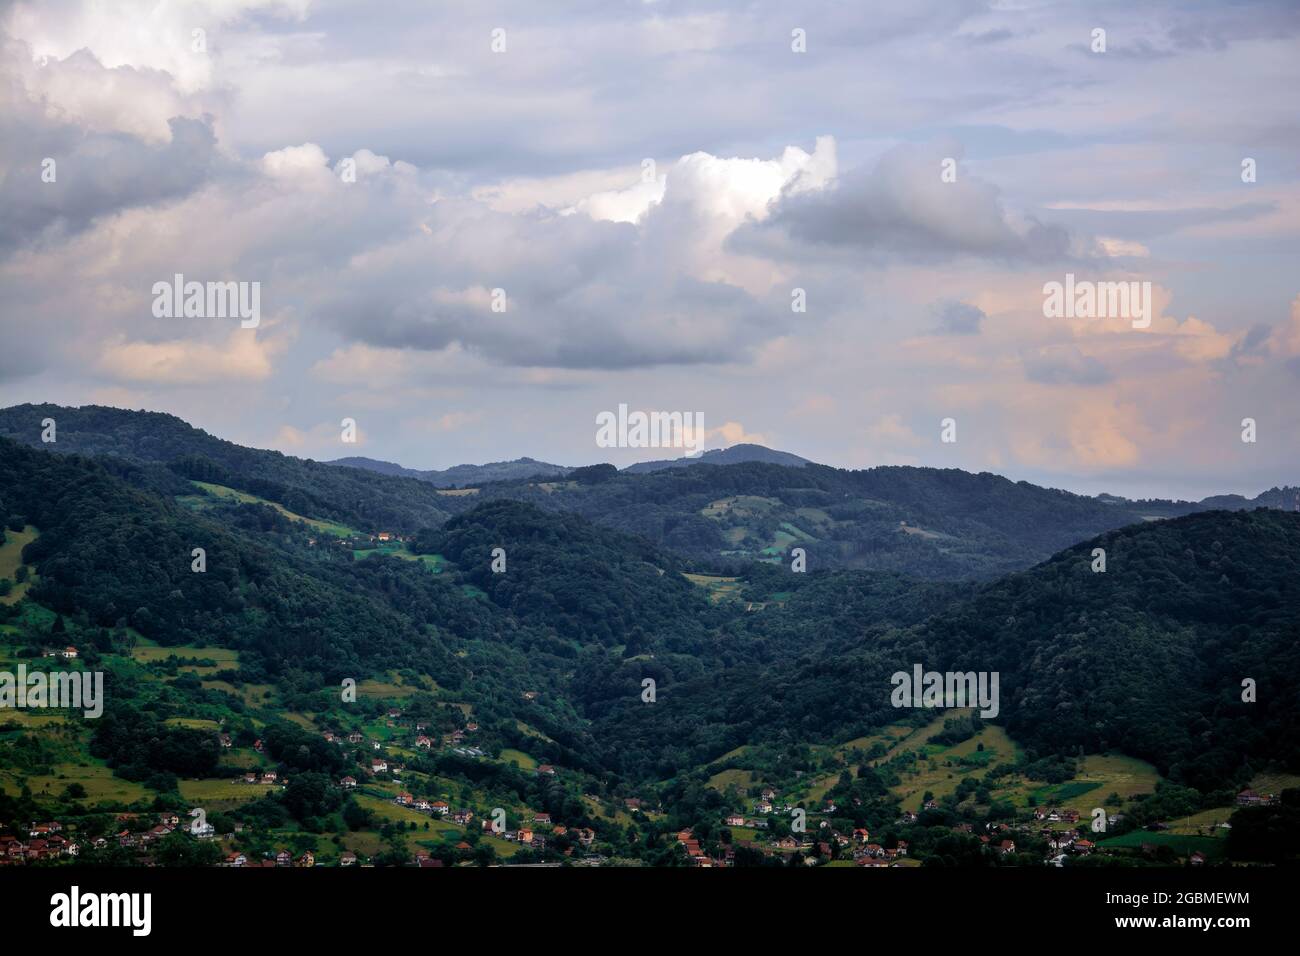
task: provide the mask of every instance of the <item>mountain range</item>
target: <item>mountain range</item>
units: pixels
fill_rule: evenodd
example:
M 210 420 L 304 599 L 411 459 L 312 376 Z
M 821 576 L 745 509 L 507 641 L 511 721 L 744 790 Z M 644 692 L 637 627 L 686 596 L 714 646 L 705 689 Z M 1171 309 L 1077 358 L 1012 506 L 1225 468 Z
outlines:
M 780 837 L 790 828 L 762 805 L 797 806 L 838 834 L 864 828 L 923 862 L 986 866 L 986 851 L 958 825 L 1023 825 L 1040 805 L 1102 806 L 1128 820 L 1113 836 L 1123 859 L 1125 832 L 1178 815 L 1234 813 L 1233 843 L 1196 843 L 1223 858 L 1268 860 L 1296 853 L 1286 809 L 1231 810 L 1244 787 L 1285 789 L 1300 779 L 1300 515 L 1286 507 L 1294 488 L 1217 504 L 1089 498 L 984 474 L 925 468 L 842 469 L 755 461 L 634 473 L 600 465 L 452 490 L 406 475 L 319 463 L 236 446 L 158 413 L 44 405 L 0 410 L 0 591 L 0 671 L 71 645 L 81 666 L 106 674 L 105 716 L 96 721 L 0 719 L 0 825 L 62 817 L 93 835 L 123 813 L 185 807 L 203 794 L 221 823 L 246 827 L 235 848 L 264 853 L 297 839 L 327 861 L 351 847 L 384 864 L 431 853 L 448 862 L 553 861 L 585 846 L 602 857 L 664 866 L 686 861 L 676 834 L 689 827 L 706 853 L 760 866 L 783 859 L 749 824 L 756 815 Z M 967 710 L 898 709 L 891 676 L 915 668 L 1000 675 L 1000 707 L 986 720 Z M 527 847 L 408 808 L 403 796 L 507 814 L 512 833 L 543 812 L 563 830 Z M 1033 827 L 1017 833 L 1018 863 L 1041 863 L 1050 848 Z M 240 788 L 249 770 L 290 778 L 287 788 Z M 215 862 L 190 843 L 167 847 L 186 862 Z M 116 840 L 99 862 L 133 861 Z M 56 441 L 39 440 L 43 418 L 56 419 Z

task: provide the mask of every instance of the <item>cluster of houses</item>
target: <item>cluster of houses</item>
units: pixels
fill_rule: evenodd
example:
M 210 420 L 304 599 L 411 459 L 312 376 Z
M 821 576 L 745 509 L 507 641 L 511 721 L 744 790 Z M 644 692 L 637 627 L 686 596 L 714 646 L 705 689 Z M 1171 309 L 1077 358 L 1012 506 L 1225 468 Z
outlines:
M 62 649 L 53 649 L 47 648 L 42 653 L 42 658 L 59 658 L 67 660 L 77 659 L 79 655 L 78 649 L 74 646 L 68 646 Z
M 534 814 L 530 824 L 521 826 L 516 830 L 505 830 L 496 834 L 503 839 L 539 850 L 546 848 L 546 837 L 542 834 L 543 829 L 547 830 L 555 837 L 563 836 L 570 832 L 568 827 L 552 823 L 549 813 L 540 812 Z M 583 827 L 572 830 L 581 847 L 588 848 L 594 843 L 596 836 L 595 831 L 589 828 Z M 484 832 L 493 833 L 493 822 L 489 819 L 482 819 L 481 825 Z
M 165 837 L 181 828 L 196 838 L 206 840 L 215 838 L 215 828 L 203 818 L 182 824 L 181 818 L 175 813 L 158 813 L 156 823 L 145 829 L 133 829 L 139 822 L 140 814 L 124 813 L 117 816 L 116 823 L 122 828 L 110 836 L 101 836 L 90 839 L 79 839 L 64 835 L 62 823 L 55 821 L 30 823 L 25 835 L 0 834 L 0 866 L 78 857 L 84 849 L 103 850 L 114 844 L 142 855 L 146 865 L 152 861 L 147 855 L 153 846 Z
M 1040 821 L 1077 823 L 1081 815 L 1077 810 L 1069 809 L 1044 809 L 1040 808 L 1035 810 L 1034 816 L 1035 820 Z
M 227 867 L 252 868 L 297 867 L 301 868 L 312 867 L 316 865 L 314 852 L 306 851 L 296 858 L 288 851 L 282 849 L 272 856 L 259 860 L 250 858 L 242 852 L 232 852 L 225 857 L 222 865 Z M 355 865 L 357 861 L 356 854 L 346 850 L 340 857 L 340 866 Z
M 677 834 L 678 844 L 685 852 L 692 865 L 701 868 L 707 868 L 726 867 L 734 865 L 734 847 L 726 847 L 721 857 L 710 857 L 700 845 L 692 830 L 688 828 L 681 831 Z
M 0 834 L 0 866 L 9 866 L 54 859 L 66 856 L 75 858 L 80 852 L 80 844 L 63 836 L 61 824 L 56 821 L 45 823 L 30 823 L 26 839 L 10 834 Z

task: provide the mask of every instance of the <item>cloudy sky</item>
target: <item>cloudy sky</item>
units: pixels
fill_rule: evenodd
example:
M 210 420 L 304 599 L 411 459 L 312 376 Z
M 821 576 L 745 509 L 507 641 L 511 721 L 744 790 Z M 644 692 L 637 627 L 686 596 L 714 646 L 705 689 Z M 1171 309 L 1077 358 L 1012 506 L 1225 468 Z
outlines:
M 751 440 L 843 467 L 903 464 L 953 466 L 1087 492 L 1196 497 L 1300 482 L 1300 8 L 1293 3 L 1070 3 L 921 0 L 895 4 L 594 0 L 351 3 L 334 0 L 0 1 L 0 404 L 47 401 L 166 410 L 230 440 L 323 460 L 358 453 L 423 468 L 527 456 L 568 464 L 676 456 L 676 451 L 597 448 L 595 415 L 618 407 L 702 413 L 710 448 Z M 1082 281 L 1150 281 L 1154 304 L 1148 329 L 1121 318 L 1045 318 L 1043 286 L 1070 273 Z M 155 317 L 153 285 L 179 273 L 188 280 L 260 282 L 261 324 L 241 329 L 238 318 Z M 342 418 L 358 422 L 359 442 L 341 442 Z M 940 442 L 942 419 L 956 420 L 957 442 Z M 1240 440 L 1245 417 L 1257 420 L 1257 442 Z

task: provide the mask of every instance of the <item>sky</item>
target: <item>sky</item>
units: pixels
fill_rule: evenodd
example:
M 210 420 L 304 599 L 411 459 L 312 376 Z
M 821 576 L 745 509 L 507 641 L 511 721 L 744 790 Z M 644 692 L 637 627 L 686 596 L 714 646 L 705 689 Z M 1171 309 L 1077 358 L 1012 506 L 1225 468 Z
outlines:
M 594 0 L 346 3 L 327 0 L 0 1 L 0 403 L 102 404 L 170 412 L 224 439 L 320 460 L 360 454 L 423 469 L 528 456 L 567 465 L 678 457 L 680 449 L 599 447 L 596 416 L 619 408 L 702 415 L 705 448 L 753 441 L 847 469 L 906 464 L 979 470 L 1086 493 L 1192 498 L 1300 483 L 1300 5 L 1290 2 L 1043 3 L 925 0 L 896 4 Z M 1046 285 L 1074 281 L 1150 283 L 1149 324 L 1128 314 L 1046 315 Z M 258 283 L 258 321 L 159 307 L 156 284 L 184 281 Z

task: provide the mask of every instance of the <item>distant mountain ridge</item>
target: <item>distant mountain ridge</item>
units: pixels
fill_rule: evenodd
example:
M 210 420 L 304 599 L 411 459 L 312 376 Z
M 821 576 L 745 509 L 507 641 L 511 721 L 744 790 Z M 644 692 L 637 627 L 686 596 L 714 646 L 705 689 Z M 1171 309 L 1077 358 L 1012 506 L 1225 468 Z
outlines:
M 881 466 L 864 470 L 837 469 L 757 445 L 741 445 L 685 460 L 641 463 L 619 472 L 611 465 L 572 470 L 527 458 L 427 473 L 364 457 L 325 463 L 240 446 L 208 434 L 169 414 L 94 406 L 76 408 L 45 404 L 0 408 L 0 434 L 47 451 L 95 456 L 102 467 L 136 487 L 177 499 L 202 493 L 205 485 L 221 485 L 276 504 L 297 515 L 340 524 L 361 534 L 411 533 L 434 528 L 491 500 L 520 500 L 548 512 L 566 512 L 619 531 L 639 535 L 661 549 L 730 573 L 756 561 L 779 565 L 802 547 L 813 570 L 833 568 L 896 572 L 927 580 L 985 579 L 1024 569 L 1077 542 L 1123 526 L 1212 510 L 1243 510 L 1261 506 L 1294 512 L 1300 488 L 1271 488 L 1253 499 L 1228 494 L 1196 502 L 1078 495 L 986 473 L 908 466 Z M 42 443 L 42 420 L 57 420 L 57 443 Z M 698 468 L 704 462 L 727 467 Z
M 698 456 L 686 456 L 679 458 L 639 462 L 621 470 L 630 474 L 642 474 L 669 469 L 703 464 L 714 465 L 726 465 L 756 462 L 793 467 L 802 467 L 813 463 L 808 460 L 790 453 L 772 449 L 754 443 L 740 443 L 727 448 L 709 450 Z
M 359 456 L 352 456 L 325 462 L 329 465 L 362 469 L 382 474 L 414 478 L 442 488 L 467 487 L 499 481 L 517 481 L 540 477 L 545 478 L 565 477 L 573 468 L 540 461 L 527 457 L 506 461 L 485 463 L 481 465 L 461 464 L 442 470 L 423 470 L 411 469 L 395 463 Z

